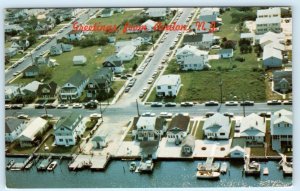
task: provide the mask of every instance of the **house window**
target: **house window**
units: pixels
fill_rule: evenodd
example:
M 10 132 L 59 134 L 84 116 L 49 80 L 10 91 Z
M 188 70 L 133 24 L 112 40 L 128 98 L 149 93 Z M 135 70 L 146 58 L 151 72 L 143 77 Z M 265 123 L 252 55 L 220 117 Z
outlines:
M 168 89 L 171 89 L 171 86 L 168 86 Z
M 59 142 L 63 142 L 63 139 L 59 139 Z
M 226 134 L 224 133 L 220 133 L 221 136 L 224 136 Z
M 161 89 L 161 86 L 157 86 L 157 89 Z
M 70 139 L 69 138 L 69 142 L 72 142 L 74 140 Z

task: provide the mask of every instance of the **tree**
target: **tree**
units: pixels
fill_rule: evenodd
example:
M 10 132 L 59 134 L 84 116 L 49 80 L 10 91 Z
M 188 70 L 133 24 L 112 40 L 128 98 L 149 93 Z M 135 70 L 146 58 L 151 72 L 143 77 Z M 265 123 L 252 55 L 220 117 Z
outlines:
M 39 73 L 39 74 L 37 78 L 38 80 L 45 79 L 43 80 L 48 80 L 52 78 L 52 69 L 47 67 L 48 66 L 42 66 L 41 68 L 40 66 Z
M 228 49 L 235 49 L 235 45 L 236 45 L 235 41 L 229 40 L 226 41 L 221 44 L 222 49 L 223 48 Z
M 135 64 L 132 66 L 132 70 L 135 71 L 137 68 L 138 66 L 139 65 Z

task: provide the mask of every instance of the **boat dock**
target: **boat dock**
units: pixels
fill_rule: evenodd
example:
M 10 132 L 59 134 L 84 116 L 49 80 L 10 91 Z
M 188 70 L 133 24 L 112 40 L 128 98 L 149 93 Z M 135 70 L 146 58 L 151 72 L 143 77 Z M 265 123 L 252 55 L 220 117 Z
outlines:
M 110 156 L 109 155 L 105 156 L 101 155 L 79 155 L 75 156 L 69 165 L 69 170 L 79 170 L 83 169 L 88 168 L 92 170 L 104 170 L 110 158 Z
M 282 168 L 284 176 L 285 175 L 292 175 L 293 171 L 293 167 L 292 162 L 288 162 L 287 159 L 286 155 L 284 155 L 280 153 L 279 153 L 282 158 L 282 159 L 279 163 L 280 167 Z
M 208 157 L 205 163 L 198 163 L 197 169 L 200 171 L 219 171 L 220 167 L 220 164 L 218 163 L 214 163 L 213 160 L 214 162 L 214 158 L 212 157 Z
M 260 165 L 259 163 L 254 161 L 250 162 L 250 157 L 247 155 L 246 154 L 244 160 L 245 162 L 244 167 L 244 171 L 246 175 L 256 175 L 260 176 L 260 169 L 261 171 Z

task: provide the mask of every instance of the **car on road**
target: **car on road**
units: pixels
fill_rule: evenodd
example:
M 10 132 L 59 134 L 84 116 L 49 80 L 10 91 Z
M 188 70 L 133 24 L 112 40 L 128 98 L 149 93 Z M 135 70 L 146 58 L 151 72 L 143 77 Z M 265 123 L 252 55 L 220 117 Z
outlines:
M 144 113 L 143 112 L 141 116 L 146 117 L 154 117 L 157 115 L 155 113 L 147 112 Z
M 240 103 L 240 106 L 254 106 L 254 101 L 244 101 Z
M 283 105 L 292 105 L 292 100 L 285 100 L 281 103 L 283 103 Z
M 142 74 L 144 70 L 145 69 L 139 69 L 138 71 L 137 69 L 137 74 Z
M 53 109 L 57 107 L 55 106 L 57 105 L 53 104 L 48 103 L 50 104 L 45 104 L 45 107 L 48 109 Z
M 159 116 L 165 118 L 172 118 L 173 114 L 171 113 L 165 112 L 161 112 Z
M 154 55 L 153 51 L 152 53 L 149 54 L 149 57 L 155 56 Z
M 73 103 L 73 108 L 75 109 L 84 107 L 83 106 L 83 105 L 79 103 L 75 103 L 74 105 Z
M 11 107 L 11 109 L 22 109 L 23 105 L 24 104 L 13 104 Z
M 153 78 L 149 79 L 147 82 L 148 84 L 152 84 L 153 80 Z
M 205 115 L 205 117 L 209 118 L 210 117 L 214 115 L 216 113 L 214 112 L 206 112 Z
M 10 109 L 11 109 L 12 106 L 8 104 L 5 104 L 5 110 Z
M 159 65 L 158 68 L 159 70 L 160 68 L 160 70 L 164 68 L 164 66 L 163 65 Z
M 29 117 L 30 116 L 25 114 L 21 114 L 17 116 L 17 118 L 22 119 L 28 119 Z
M 89 116 L 91 118 L 98 119 L 102 117 L 102 115 L 98 113 L 94 113 Z
M 128 93 L 130 91 L 131 87 L 129 86 L 127 86 L 124 91 L 126 93 Z
M 139 98 L 143 98 L 145 94 L 145 92 L 143 91 L 139 94 Z
M 42 113 L 41 118 L 46 119 L 50 119 L 54 117 L 52 114 L 43 114 Z
M 98 101 L 94 101 L 92 100 L 90 101 L 85 104 L 84 105 L 85 108 L 88 109 L 96 109 L 98 104 Z
M 181 105 L 183 107 L 190 107 L 194 105 L 194 103 L 192 102 L 181 102 L 180 106 Z
M 164 105 L 162 103 L 158 102 L 153 102 L 151 105 L 151 107 L 162 107 Z
M 66 109 L 70 106 L 67 104 L 59 104 L 57 107 L 57 109 Z
M 17 76 L 22 73 L 19 71 L 16 72 L 15 73 L 14 71 L 13 76 Z
M 174 102 L 167 102 L 166 104 L 165 102 L 165 107 L 176 107 L 176 103 Z
M 259 112 L 258 115 L 262 117 L 270 118 L 272 114 L 271 112 Z
M 222 115 L 229 117 L 234 117 L 234 113 L 228 112 L 226 112 Z
M 269 100 L 271 101 L 267 101 L 267 105 L 281 105 L 282 101 L 281 103 L 281 100 Z
M 238 106 L 238 102 L 236 101 L 226 101 L 225 104 L 225 106 Z
M 44 108 L 44 104 L 35 104 L 35 109 L 43 109 Z
M 206 107 L 207 106 L 217 106 L 220 104 L 216 101 L 209 101 L 204 103 Z

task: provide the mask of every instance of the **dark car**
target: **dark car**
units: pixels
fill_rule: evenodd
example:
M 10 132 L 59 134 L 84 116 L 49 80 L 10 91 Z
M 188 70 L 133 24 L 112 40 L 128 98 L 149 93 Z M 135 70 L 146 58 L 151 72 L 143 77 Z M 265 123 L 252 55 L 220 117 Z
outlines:
M 127 76 L 125 75 L 123 75 L 119 78 L 123 79 L 127 79 Z
M 97 107 L 97 103 L 95 101 L 91 101 L 87 103 L 83 106 L 87 109 L 96 109 Z
M 126 74 L 126 77 L 132 77 L 132 75 L 130 74 Z
M 23 105 L 21 104 L 13 104 L 11 107 L 11 109 L 22 109 Z
M 222 115 L 232 118 L 230 117 L 234 117 L 234 113 L 226 112 Z
M 192 102 L 181 102 L 180 106 L 181 105 L 183 107 L 191 107 L 195 104 Z
M 214 115 L 216 113 L 214 112 L 207 112 L 205 115 L 205 117 L 209 118 L 210 117 Z
M 115 77 L 121 77 L 121 74 L 115 74 Z
M 243 101 L 245 102 L 241 102 L 240 105 L 241 106 L 254 106 L 254 101 Z
M 207 101 L 209 102 L 205 102 L 205 106 L 217 106 L 220 104 L 218 102 L 214 101 Z
M 165 107 L 176 107 L 176 103 L 172 102 L 167 102 L 169 103 L 165 103 Z
M 292 105 L 292 100 L 286 100 L 282 102 L 284 106 L 285 105 Z
M 158 102 L 153 102 L 151 105 L 151 107 L 162 107 L 164 105 L 162 103 Z
M 44 104 L 35 104 L 35 109 L 43 109 L 44 108 Z
M 129 92 L 131 87 L 129 85 L 125 88 L 124 92 L 127 93 Z

